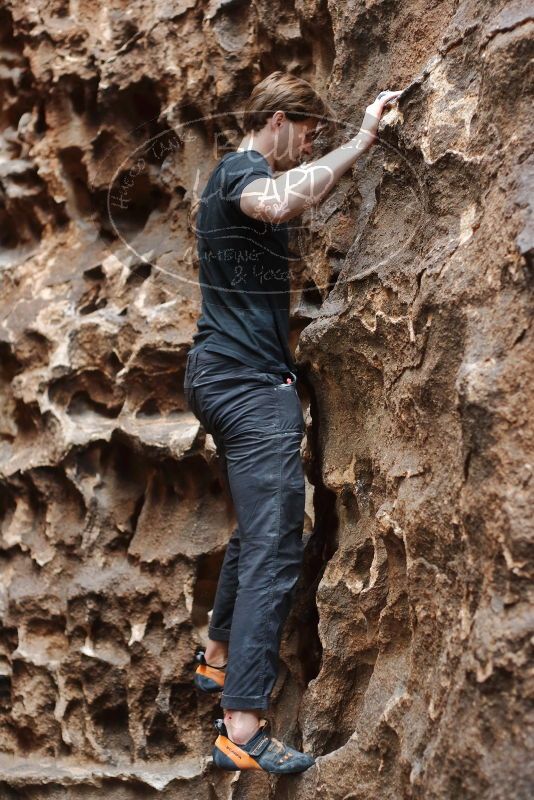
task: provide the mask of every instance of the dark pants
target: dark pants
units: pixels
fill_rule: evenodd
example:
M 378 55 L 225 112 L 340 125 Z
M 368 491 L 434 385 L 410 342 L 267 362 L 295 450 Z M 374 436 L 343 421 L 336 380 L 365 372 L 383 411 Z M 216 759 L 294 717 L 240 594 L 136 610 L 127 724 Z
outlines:
M 282 629 L 290 608 L 302 561 L 305 488 L 300 446 L 305 426 L 294 374 L 261 372 L 227 356 L 206 350 L 201 346 L 188 353 L 184 384 L 184 391 L 190 409 L 212 436 L 225 469 L 238 523 L 229 541 L 220 573 L 209 630 L 210 639 L 229 642 L 228 663 L 221 706 L 227 709 L 267 709 L 277 674 Z M 292 383 L 284 383 L 284 376 L 292 377 Z

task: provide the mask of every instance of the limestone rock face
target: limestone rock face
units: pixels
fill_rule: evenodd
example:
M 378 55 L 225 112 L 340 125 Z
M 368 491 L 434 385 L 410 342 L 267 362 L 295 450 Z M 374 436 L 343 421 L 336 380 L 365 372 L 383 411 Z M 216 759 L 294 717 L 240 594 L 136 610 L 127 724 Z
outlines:
M 0 777 L 1 798 L 246 798 L 356 800 L 530 798 L 528 743 L 532 622 L 527 601 L 533 506 L 532 289 L 534 158 L 531 153 L 533 12 L 528 0 L 411 0 L 407 2 L 252 2 L 3 0 L 0 9 L 2 120 L 0 174 L 0 534 L 1 538 Z M 186 406 L 182 388 L 185 360 L 201 304 L 191 208 L 215 162 L 241 140 L 239 109 L 257 81 L 278 67 L 302 75 L 327 97 L 340 123 L 334 140 L 317 143 L 316 158 L 353 135 L 379 90 L 411 87 L 399 104 L 383 115 L 378 144 L 356 162 L 322 203 L 293 224 L 292 331 L 307 426 L 302 452 L 307 475 L 306 554 L 296 600 L 286 627 L 272 712 L 275 734 L 315 754 L 318 764 L 300 777 L 220 774 L 210 765 L 217 701 L 196 694 L 191 682 L 194 652 L 203 644 L 219 568 L 235 519 L 212 440 Z

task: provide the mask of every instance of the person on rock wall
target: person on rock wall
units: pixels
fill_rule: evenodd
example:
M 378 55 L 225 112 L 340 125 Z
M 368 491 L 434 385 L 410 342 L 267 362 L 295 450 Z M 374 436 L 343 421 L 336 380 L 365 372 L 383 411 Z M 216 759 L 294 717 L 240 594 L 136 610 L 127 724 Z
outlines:
M 311 155 L 313 138 L 325 130 L 333 130 L 330 108 L 306 80 L 277 70 L 256 85 L 245 105 L 243 123 L 244 137 L 236 151 L 225 154 L 213 169 L 199 201 L 195 225 L 200 266 L 201 313 L 186 364 L 184 390 L 189 408 L 213 437 L 233 502 L 238 523 L 228 543 L 219 577 L 205 651 L 198 652 L 194 682 L 201 691 L 220 692 L 224 718 L 214 721 L 219 734 L 212 751 L 215 765 L 228 770 L 256 769 L 274 773 L 300 773 L 314 764 L 314 758 L 272 737 L 265 714 L 277 675 L 282 628 L 289 612 L 302 561 L 305 487 L 300 445 L 306 428 L 296 387 L 298 370 L 289 348 L 289 278 L 288 221 L 322 200 L 342 176 L 377 139 L 378 124 L 386 105 L 398 99 L 399 91 L 383 91 L 367 109 L 358 134 L 317 161 L 301 163 Z

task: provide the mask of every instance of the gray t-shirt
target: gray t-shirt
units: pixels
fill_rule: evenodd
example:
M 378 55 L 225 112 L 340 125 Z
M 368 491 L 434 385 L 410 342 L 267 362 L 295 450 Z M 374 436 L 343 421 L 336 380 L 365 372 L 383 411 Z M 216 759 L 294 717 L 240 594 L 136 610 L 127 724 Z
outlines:
M 270 165 L 263 155 L 255 150 L 229 153 L 222 157 L 212 172 L 200 199 L 200 205 L 196 221 L 197 247 L 200 261 L 199 280 L 202 296 L 202 307 L 191 351 L 201 345 L 207 349 L 224 354 L 261 371 L 274 372 L 298 371 L 289 350 L 289 314 L 288 223 L 273 224 L 253 219 L 242 212 L 239 203 L 242 191 L 251 182 L 259 177 L 273 177 Z

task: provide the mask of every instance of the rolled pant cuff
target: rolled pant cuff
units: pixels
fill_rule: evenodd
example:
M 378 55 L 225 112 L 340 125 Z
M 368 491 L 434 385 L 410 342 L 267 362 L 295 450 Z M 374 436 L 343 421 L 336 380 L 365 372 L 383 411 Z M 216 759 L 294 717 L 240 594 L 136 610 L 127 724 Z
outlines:
M 228 696 L 223 693 L 220 700 L 220 704 L 223 709 L 240 710 L 254 709 L 263 710 L 267 710 L 269 706 L 269 698 L 265 696 Z
M 215 641 L 222 641 L 227 642 L 230 638 L 230 629 L 221 629 L 212 627 L 208 627 L 208 637 Z

